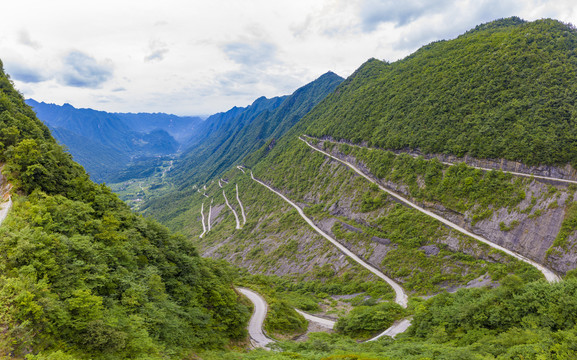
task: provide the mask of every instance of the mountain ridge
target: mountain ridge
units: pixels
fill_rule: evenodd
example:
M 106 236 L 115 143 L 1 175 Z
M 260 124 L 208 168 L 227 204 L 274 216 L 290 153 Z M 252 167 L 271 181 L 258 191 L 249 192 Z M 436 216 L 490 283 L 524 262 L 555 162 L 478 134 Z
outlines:
M 201 119 L 193 118 L 182 118 L 171 115 L 161 114 L 157 116 L 152 114 L 117 114 L 91 109 L 78 109 L 69 104 L 59 105 L 38 102 L 32 99 L 25 100 L 36 112 L 38 116 L 51 128 L 59 141 L 67 146 L 70 152 L 83 164 L 94 179 L 101 182 L 110 179 L 112 174 L 127 166 L 130 161 L 139 157 L 148 156 L 168 155 L 176 153 L 179 148 L 179 143 L 166 131 L 178 132 L 184 128 L 191 127 L 186 131 L 182 131 L 181 136 L 186 136 L 194 131 L 193 125 L 198 123 Z M 85 138 L 90 141 L 86 146 L 78 139 Z M 90 145 L 90 150 L 85 150 Z M 99 150 L 97 144 L 101 146 Z

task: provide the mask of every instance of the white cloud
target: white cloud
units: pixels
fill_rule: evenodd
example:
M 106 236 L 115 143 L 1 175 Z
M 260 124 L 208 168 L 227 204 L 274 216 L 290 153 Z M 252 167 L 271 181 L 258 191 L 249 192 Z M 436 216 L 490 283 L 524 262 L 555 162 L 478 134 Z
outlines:
M 409 24 L 425 16 L 430 16 L 445 11 L 455 5 L 456 0 L 438 0 L 434 1 L 412 0 L 406 0 L 401 2 L 393 0 L 362 0 L 360 3 L 360 14 L 363 31 L 374 31 L 382 23 L 392 23 L 397 26 L 401 26 Z
M 238 42 L 231 42 L 223 45 L 222 49 L 228 58 L 239 64 L 246 66 L 255 66 L 270 63 L 275 60 L 277 48 L 274 44 L 262 41 L 240 41 Z
M 31 36 L 30 35 L 27 30 L 20 30 L 18 33 L 18 41 L 23 45 L 28 46 L 36 50 L 37 50 L 42 46 L 37 42 L 32 40 Z
M 0 56 L 19 89 L 27 96 L 54 103 L 67 102 L 79 107 L 90 107 L 112 111 L 158 111 L 192 115 L 224 111 L 233 105 L 244 106 L 262 95 L 269 97 L 287 94 L 330 70 L 346 77 L 370 57 L 393 61 L 404 57 L 423 45 L 435 40 L 452 38 L 482 22 L 513 15 L 529 20 L 550 17 L 573 23 L 577 22 L 577 4 L 572 0 L 409 0 L 405 1 L 379 0 L 293 0 L 289 1 L 169 0 L 161 7 L 158 2 L 129 0 L 123 1 L 103 0 L 91 3 L 69 0 L 39 1 L 3 3 L 3 13 L 7 14 L 0 23 Z
M 157 39 L 149 41 L 149 52 L 147 56 L 145 56 L 144 60 L 145 62 L 158 61 L 162 61 L 166 55 L 169 51 L 167 44 Z
M 63 58 L 63 68 L 58 77 L 59 80 L 63 85 L 71 87 L 88 88 L 97 88 L 112 77 L 113 73 L 113 66 L 110 60 L 99 61 L 88 55 L 79 51 L 71 51 Z

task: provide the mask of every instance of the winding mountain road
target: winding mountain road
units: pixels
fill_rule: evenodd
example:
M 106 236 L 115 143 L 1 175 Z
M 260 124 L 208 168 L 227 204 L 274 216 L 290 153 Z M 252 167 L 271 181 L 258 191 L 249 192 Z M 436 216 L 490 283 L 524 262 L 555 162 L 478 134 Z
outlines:
M 373 266 L 367 263 L 343 245 L 316 226 L 312 220 L 306 216 L 301 208 L 290 200 L 285 196 L 263 182 L 255 178 L 251 170 L 251 178 L 255 181 L 276 194 L 296 209 L 299 214 L 314 230 L 338 248 L 340 251 L 371 272 L 388 283 L 392 287 L 396 294 L 395 301 L 397 303 L 403 307 L 407 308 L 408 297 L 400 285 Z
M 241 227 L 238 215 L 236 211 L 232 207 L 228 201 L 224 189 L 223 191 L 223 195 L 226 204 L 233 213 L 236 223 L 236 229 L 241 229 Z
M 204 203 L 202 203 L 201 208 L 201 219 L 203 230 L 204 231 L 200 234 L 199 238 L 202 238 L 207 231 L 204 219 L 203 208 L 204 210 Z
M 236 184 L 236 198 L 241 210 L 241 212 L 243 219 L 243 225 L 247 224 L 246 223 L 246 217 L 245 213 L 244 208 L 241 201 L 239 197 L 238 184 Z
M 267 348 L 267 345 L 275 341 L 265 335 L 262 328 L 266 315 L 268 307 L 266 301 L 258 293 L 246 288 L 237 288 L 237 290 L 247 297 L 254 305 L 254 310 L 249 323 L 248 330 L 251 342 L 255 347 Z
M 372 338 L 368 340 L 367 341 L 367 342 L 374 341 L 384 336 L 389 336 L 393 338 L 397 335 L 406 331 L 411 324 L 411 318 L 408 318 L 396 321 L 393 325 L 383 332 Z
M 336 322 L 332 320 L 327 319 L 315 316 L 307 313 L 295 308 L 295 311 L 303 316 L 306 320 L 314 322 L 324 327 L 329 329 L 333 329 Z
M 368 175 L 363 172 L 352 164 L 344 160 L 338 158 L 324 151 L 319 149 L 312 145 L 303 138 L 299 137 L 300 140 L 314 150 L 342 163 L 372 183 L 376 185 L 383 191 L 393 196 L 407 205 L 423 213 L 440 221 L 444 224 L 462 233 L 488 245 L 494 248 L 502 251 L 512 256 L 533 266 L 543 273 L 548 282 L 557 282 L 561 280 L 559 276 L 549 269 L 538 263 L 522 255 L 494 243 L 461 227 L 458 225 L 440 216 L 417 205 L 396 193 L 380 185 Z
M 11 196 L 10 196 L 7 201 L 0 204 L 0 225 L 1 225 L 3 221 L 4 221 L 8 214 L 8 213 L 12 206 L 12 203 Z
M 254 347 L 268 348 L 268 344 L 276 342 L 265 335 L 262 327 L 267 314 L 268 306 L 264 298 L 257 293 L 249 289 L 238 287 L 237 290 L 246 296 L 254 304 L 254 309 L 249 323 L 248 330 L 251 341 Z M 396 321 L 390 328 L 370 339 L 366 340 L 366 342 L 374 341 L 384 336 L 394 337 L 399 334 L 405 332 L 411 324 L 411 318 Z M 331 320 L 312 315 L 295 308 L 294 310 L 308 320 L 328 329 L 334 329 L 336 322 Z
M 501 169 L 489 168 L 481 167 L 468 164 L 466 166 L 473 168 L 485 171 L 489 171 L 500 170 L 506 173 L 509 173 L 513 175 L 532 178 L 535 178 L 553 181 L 560 182 L 577 184 L 577 180 L 572 180 L 546 176 L 537 175 L 529 173 L 515 172 Z M 339 144 L 344 144 L 355 147 L 363 149 L 378 150 L 386 151 L 388 150 L 377 148 L 371 148 L 371 147 L 354 144 L 345 143 L 336 141 L 324 140 L 332 143 Z M 454 163 L 443 161 L 439 161 L 443 164 L 451 166 L 458 165 Z M 302 135 L 308 138 L 316 140 L 322 140 L 320 139 L 306 135 Z M 408 154 L 416 159 L 420 155 Z M 304 139 L 300 138 L 299 139 L 306 142 Z

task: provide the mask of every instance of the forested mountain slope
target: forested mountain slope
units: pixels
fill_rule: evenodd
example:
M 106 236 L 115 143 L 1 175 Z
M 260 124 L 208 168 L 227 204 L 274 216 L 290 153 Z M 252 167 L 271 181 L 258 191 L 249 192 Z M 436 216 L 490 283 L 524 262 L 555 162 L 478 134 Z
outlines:
M 326 136 L 388 149 L 418 149 L 424 153 L 443 153 L 480 158 L 517 160 L 528 165 L 577 165 L 577 84 L 574 80 L 577 74 L 577 33 L 574 27 L 554 20 L 523 21 L 517 18 L 509 18 L 481 25 L 453 40 L 431 43 L 402 60 L 392 63 L 372 59 L 359 68 L 341 87 L 308 115 L 304 123 L 311 125 L 302 131 L 317 137 Z
M 73 156 L 74 160 L 83 166 L 95 181 L 102 181 L 111 179 L 130 162 L 130 157 L 128 153 L 105 145 L 99 142 L 62 128 L 52 128 L 51 132 L 54 138 L 64 145 Z
M 528 23 L 512 17 L 480 26 L 453 40 L 429 44 L 405 59 L 389 64 L 374 59 L 366 63 L 278 140 L 260 148 L 223 174 L 226 184 L 216 178 L 194 184 L 188 197 L 150 206 L 146 211 L 195 241 L 204 255 L 230 260 L 254 273 L 281 275 L 283 287 L 324 296 L 359 291 L 382 300 L 391 299 L 390 290 L 366 287 L 369 277 L 349 263 L 305 223 L 291 207 L 250 178 L 250 172 L 297 204 L 317 226 L 402 285 L 414 297 L 464 287 L 491 285 L 498 288 L 466 289 L 453 294 L 442 293 L 425 302 L 413 297 L 413 325 L 406 335 L 362 345 L 341 336 L 317 335 L 304 344 L 282 343 L 283 354 L 217 354 L 207 359 L 287 359 L 291 358 L 412 359 L 434 358 L 455 359 L 574 358 L 577 320 L 569 309 L 575 307 L 577 236 L 576 187 L 571 183 L 483 170 L 458 161 L 445 164 L 439 154 L 485 158 L 514 160 L 529 167 L 542 164 L 559 168 L 558 175 L 573 176 L 567 164 L 574 164 L 575 101 L 574 82 L 576 31 L 570 26 L 549 19 Z M 387 195 L 341 162 L 321 154 L 318 149 L 355 165 L 381 186 L 495 244 L 514 251 L 553 270 L 566 279 L 550 285 L 541 280 L 542 275 L 533 268 L 460 233 Z M 248 219 L 238 230 L 232 211 L 225 204 L 224 193 L 231 202 L 236 182 Z M 383 314 L 373 306 L 366 317 L 354 319 L 359 328 Z M 311 149 L 299 137 L 307 138 L 318 150 Z M 202 233 L 207 221 L 211 223 L 211 231 Z
M 25 102 L 32 107 L 40 119 L 53 129 L 55 138 L 66 146 L 75 159 L 85 167 L 95 181 L 108 181 L 113 174 L 127 165 L 129 161 L 139 157 L 164 155 L 176 153 L 180 145 L 168 132 L 179 133 L 183 136 L 187 137 L 196 130 L 196 126 L 201 120 L 197 118 L 181 118 L 164 114 L 116 114 L 90 109 L 78 109 L 68 104 L 60 105 L 40 103 L 28 98 Z
M 368 61 L 294 126 L 279 140 L 266 144 L 242 161 L 276 188 L 290 195 L 295 187 L 319 182 L 330 188 L 334 175 L 299 168 L 308 155 L 295 156 L 296 149 L 305 149 L 298 137 L 302 134 L 360 143 L 369 148 L 346 147 L 333 141 L 319 142 L 321 147 L 362 167 L 382 184 L 464 228 L 549 267 L 561 274 L 575 268 L 577 255 L 573 248 L 575 241 L 575 190 L 568 183 L 548 182 L 484 171 L 466 165 L 448 166 L 434 160 L 389 153 L 381 148 L 401 149 L 397 153 L 413 148 L 422 152 L 447 152 L 457 155 L 513 159 L 528 164 L 564 165 L 571 161 L 574 145 L 571 140 L 577 128 L 572 110 L 577 97 L 571 75 L 577 68 L 575 57 L 577 33 L 572 27 L 552 20 L 543 20 L 527 23 L 515 17 L 481 25 L 453 40 L 437 42 L 426 46 L 406 58 L 390 64 L 375 60 Z M 199 194 L 187 186 L 183 191 L 171 193 L 148 204 L 147 212 L 168 224 L 175 230 L 184 230 L 176 219 L 183 219 Z M 334 216 L 341 214 L 328 199 L 335 195 L 310 194 L 298 200 L 303 204 L 328 211 Z M 356 212 L 352 202 L 344 212 Z M 356 215 L 348 214 L 358 222 L 367 223 Z M 198 189 L 204 182 L 196 182 Z
M 39 121 L 5 74 L 0 64 L 0 160 L 3 174 L 14 187 L 12 191 L 13 207 L 0 228 L 0 358 L 67 359 L 159 359 L 194 357 L 194 352 L 200 349 L 224 347 L 231 339 L 244 339 L 248 311 L 231 287 L 231 279 L 226 266 L 200 258 L 194 247 L 182 237 L 173 235 L 157 223 L 135 214 L 105 186 L 92 183 L 85 172 L 51 136 L 48 127 Z
M 326 240 L 315 234 L 287 204 L 250 178 L 250 172 L 302 208 L 316 226 L 400 284 L 410 296 L 431 295 L 446 289 L 515 283 L 515 296 L 528 296 L 531 287 L 520 284 L 538 281 L 543 276 L 534 268 L 482 243 L 383 192 L 341 162 L 322 154 L 319 149 L 356 166 L 381 186 L 461 228 L 516 253 L 561 276 L 574 276 L 577 254 L 575 248 L 577 224 L 575 187 L 570 183 L 479 169 L 461 162 L 444 163 L 432 155 L 416 156 L 417 151 L 470 156 L 507 158 L 509 148 L 533 157 L 509 157 L 531 166 L 542 163 L 562 166 L 571 161 L 548 157 L 559 144 L 569 142 L 574 125 L 567 132 L 559 130 L 570 125 L 572 117 L 557 120 L 546 116 L 559 111 L 557 99 L 567 106 L 573 104 L 572 84 L 534 57 L 562 58 L 565 67 L 573 66 L 572 54 L 575 31 L 570 26 L 547 20 L 526 23 L 514 18 L 485 24 L 453 40 L 430 44 L 408 57 L 390 65 L 373 59 L 365 64 L 278 139 L 261 147 L 222 175 L 228 184 L 214 178 L 196 182 L 183 192 L 166 195 L 163 202 L 151 202 L 146 212 L 194 241 L 204 255 L 228 260 L 253 272 L 280 275 L 286 287 L 335 296 L 359 290 L 378 297 L 376 289 L 363 285 L 371 278 L 341 258 Z M 457 153 L 447 148 L 436 149 L 462 133 L 465 139 L 475 138 L 480 147 L 498 142 L 505 145 L 492 155 L 471 151 Z M 248 221 L 240 227 L 223 195 L 232 200 L 237 183 Z M 525 126 L 526 143 L 504 146 L 517 139 L 507 137 L 506 124 Z M 534 108 L 507 118 L 504 111 L 519 100 L 530 102 Z M 470 335 L 492 329 L 489 323 L 470 328 Z M 528 140 L 537 141 L 544 128 L 549 136 L 538 148 Z M 541 54 L 540 38 L 557 45 Z M 500 72 L 501 68 L 513 69 L 527 73 L 518 77 Z M 432 301 L 426 311 L 447 311 L 446 307 Z M 402 138 L 409 142 L 396 147 L 383 141 Z M 434 342 L 416 328 L 410 336 Z M 471 111 L 465 119 L 454 115 L 465 108 Z M 381 289 L 381 300 L 390 299 L 390 290 Z M 552 87 L 553 81 L 561 81 L 569 90 Z M 502 295 L 484 290 L 476 294 L 489 297 Z M 545 118 L 538 127 L 534 124 L 539 113 Z M 445 343 L 456 337 L 450 334 L 438 341 Z M 542 335 L 549 339 L 556 330 L 549 329 Z M 488 61 L 502 50 L 500 61 Z M 534 59 L 521 66 L 515 65 L 522 59 Z M 298 137 L 306 138 L 316 149 L 311 148 Z M 534 315 L 533 310 L 524 308 L 519 311 Z M 537 79 L 550 79 L 542 86 Z M 428 325 L 421 323 L 418 327 L 429 330 Z M 572 293 L 572 284 L 563 290 Z M 497 332 L 508 328 L 502 323 Z M 562 329 L 574 329 L 571 323 Z M 473 123 L 473 118 L 487 123 Z M 203 229 L 209 222 L 210 230 Z
M 267 99 L 262 97 L 246 108 L 233 108 L 227 112 L 213 115 L 207 118 L 197 133 L 191 140 L 192 146 L 178 159 L 174 161 L 174 165 L 167 174 L 167 182 L 174 186 L 167 194 L 150 199 L 143 205 L 142 209 L 151 208 L 151 213 L 162 214 L 163 219 L 171 218 L 188 207 L 190 196 L 196 193 L 191 187 L 222 174 L 232 165 L 238 163 L 246 156 L 260 147 L 272 144 L 301 119 L 311 109 L 335 89 L 344 79 L 329 71 L 312 82 L 298 89 L 292 95 Z
M 264 98 L 257 99 L 253 104 L 238 115 L 225 121 L 220 117 L 209 117 L 204 124 L 212 130 L 198 131 L 207 135 L 200 143 L 189 148 L 184 155 L 177 162 L 172 172 L 174 181 L 179 185 L 192 184 L 196 181 L 209 179 L 221 173 L 227 168 L 253 151 L 261 147 L 268 141 L 273 141 L 281 136 L 340 84 L 344 80 L 333 72 L 328 72 L 312 82 L 298 89 L 291 95 L 268 100 Z M 231 113 L 236 113 L 236 109 L 232 109 Z
M 276 188 L 290 190 L 297 182 L 314 180 L 295 170 L 293 149 L 301 147 L 297 135 L 315 135 L 311 139 L 322 148 L 338 157 L 358 165 L 384 186 L 487 239 L 548 266 L 562 274 L 576 267 L 575 188 L 569 183 L 526 178 L 485 171 L 458 163 L 465 160 L 473 164 L 474 156 L 490 156 L 497 160 L 507 158 L 529 164 L 550 164 L 542 167 L 519 166 L 525 170 L 539 170 L 570 178 L 575 175 L 569 164 L 574 150 L 573 137 L 577 127 L 572 109 L 577 97 L 571 76 L 577 68 L 573 54 L 577 48 L 577 32 L 570 26 L 551 20 L 542 20 L 528 23 L 513 18 L 482 25 L 453 40 L 434 43 L 391 65 L 373 59 L 362 66 L 272 147 L 265 147 L 245 158 L 245 164 L 254 168 L 256 174 L 272 180 Z M 469 157 L 451 159 L 456 166 L 445 165 L 426 152 L 446 152 Z M 460 139 L 471 148 L 465 152 L 454 152 L 447 145 Z M 519 107 L 517 112 L 511 112 L 511 106 L 520 102 L 531 103 L 531 107 Z M 417 153 L 425 154 L 426 158 L 412 158 Z M 525 155 L 512 157 L 512 151 Z M 396 153 L 386 151 L 387 148 L 397 149 Z M 405 155 L 411 148 L 419 150 Z M 363 146 L 348 146 L 347 142 Z M 523 128 L 523 136 L 516 131 Z M 497 166 L 505 162 L 493 161 Z

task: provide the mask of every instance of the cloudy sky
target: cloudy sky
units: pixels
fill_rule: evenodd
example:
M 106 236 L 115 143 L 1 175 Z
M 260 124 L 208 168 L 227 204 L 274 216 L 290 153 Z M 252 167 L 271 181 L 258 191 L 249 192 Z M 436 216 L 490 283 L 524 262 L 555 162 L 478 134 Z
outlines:
M 259 96 L 275 96 L 288 94 L 330 70 L 345 78 L 370 57 L 392 61 L 398 60 L 431 41 L 453 38 L 480 23 L 514 15 L 529 20 L 549 17 L 577 25 L 577 2 L 573 0 L 240 0 L 98 0 L 21 0 L 2 4 L 2 20 L 0 24 L 0 58 L 17 87 L 26 96 L 42 101 L 59 104 L 67 102 L 75 106 L 118 112 L 164 112 L 182 115 L 201 115 L 224 111 L 233 106 L 246 106 Z

